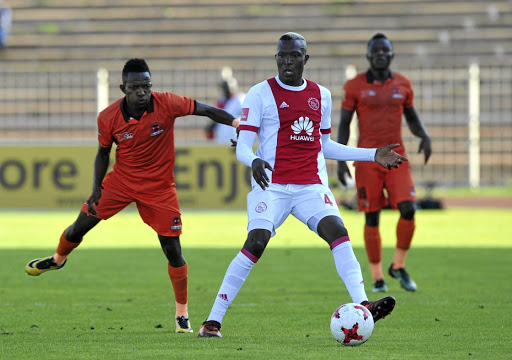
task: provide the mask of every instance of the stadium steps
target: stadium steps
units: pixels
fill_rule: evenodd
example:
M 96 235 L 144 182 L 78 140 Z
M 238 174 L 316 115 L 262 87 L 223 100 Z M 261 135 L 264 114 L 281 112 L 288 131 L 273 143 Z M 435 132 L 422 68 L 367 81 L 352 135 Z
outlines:
M 310 43 L 310 50 L 319 66 L 327 66 L 335 62 L 364 62 L 361 56 L 365 51 L 365 42 L 375 32 L 367 29 L 369 24 L 384 31 L 394 41 L 397 59 L 414 59 L 427 55 L 430 62 L 462 64 L 473 53 L 486 63 L 499 61 L 499 55 L 507 52 L 512 41 L 506 32 L 512 24 L 512 11 L 509 1 L 497 1 L 493 3 L 500 16 L 493 20 L 489 19 L 489 4 L 485 1 L 426 1 L 418 0 L 409 2 L 372 0 L 346 4 L 323 0 L 313 3 L 303 0 L 284 1 L 277 5 L 272 1 L 255 1 L 249 5 L 241 0 L 228 0 L 196 1 L 193 6 L 186 0 L 175 2 L 170 7 L 165 0 L 153 1 L 147 4 L 132 0 L 118 1 L 114 7 L 109 0 L 80 0 L 72 2 L 61 0 L 45 1 L 43 6 L 31 7 L 40 2 L 11 1 L 14 12 L 15 25 L 9 50 L 1 53 L 0 58 L 7 63 L 54 62 L 59 64 L 69 61 L 76 65 L 84 62 L 95 68 L 98 63 L 131 57 L 133 53 L 147 54 L 146 58 L 201 64 L 206 56 L 217 65 L 228 61 L 240 66 L 244 63 L 254 64 L 273 55 L 274 48 L 269 46 L 284 29 L 296 29 L 306 35 Z M 476 26 L 475 30 L 467 29 L 468 21 Z M 442 36 L 448 37 L 444 45 L 439 41 Z

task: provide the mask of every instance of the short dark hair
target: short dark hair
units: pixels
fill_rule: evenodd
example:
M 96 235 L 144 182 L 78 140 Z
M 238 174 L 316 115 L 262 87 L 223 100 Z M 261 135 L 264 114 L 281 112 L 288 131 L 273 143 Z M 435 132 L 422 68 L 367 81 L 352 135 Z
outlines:
M 304 37 L 301 34 L 293 32 L 287 32 L 281 36 L 279 40 L 299 40 L 306 41 Z
M 304 48 L 307 52 L 307 44 L 306 40 L 301 34 L 293 32 L 288 32 L 284 34 L 279 38 L 279 41 L 284 40 L 294 40 L 303 41 L 304 47 Z
M 367 45 L 367 49 L 369 50 L 373 42 L 377 40 L 383 39 L 388 40 L 391 44 L 391 41 L 382 33 L 377 33 L 368 41 Z
M 151 73 L 147 64 L 145 60 L 144 59 L 136 58 L 132 58 L 126 62 L 122 71 L 122 75 L 123 79 L 128 73 L 134 72 L 137 73 L 148 72 L 151 76 Z

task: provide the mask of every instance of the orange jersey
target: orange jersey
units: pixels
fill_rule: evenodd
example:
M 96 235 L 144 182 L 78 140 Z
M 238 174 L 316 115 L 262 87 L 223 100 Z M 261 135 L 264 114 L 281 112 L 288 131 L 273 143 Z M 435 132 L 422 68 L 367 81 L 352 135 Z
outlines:
M 98 138 L 100 146 L 107 148 L 111 147 L 114 142 L 117 146 L 115 163 L 112 171 L 120 182 L 121 181 L 134 191 L 146 192 L 174 186 L 174 174 L 173 170 L 175 161 L 174 130 L 175 118 L 193 114 L 195 109 L 195 103 L 193 99 L 166 92 L 152 92 L 150 102 L 146 111 L 139 120 L 129 117 L 124 108 L 124 98 L 118 100 L 101 112 L 98 117 Z
M 377 148 L 388 144 L 399 143 L 399 147 L 393 150 L 401 154 L 405 154 L 401 132 L 402 117 L 404 109 L 413 107 L 413 90 L 409 79 L 397 72 L 392 72 L 390 77 L 383 84 L 373 79 L 372 73 L 369 69 L 366 73 L 360 73 L 354 78 L 346 82 L 343 88 L 342 108 L 351 111 L 356 111 L 358 118 L 359 136 L 358 147 L 371 148 Z

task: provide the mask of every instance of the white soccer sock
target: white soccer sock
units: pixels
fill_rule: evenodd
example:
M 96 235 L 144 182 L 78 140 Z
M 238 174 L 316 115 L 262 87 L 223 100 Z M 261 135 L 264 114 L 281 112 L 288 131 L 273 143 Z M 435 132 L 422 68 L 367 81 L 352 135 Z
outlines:
M 335 266 L 339 275 L 343 281 L 354 303 L 360 303 L 368 299 L 365 292 L 363 278 L 360 265 L 353 251 L 350 241 L 345 241 L 333 247 L 332 252 L 334 258 Z
M 245 281 L 255 263 L 240 251 L 232 261 L 227 270 L 224 278 L 210 313 L 207 319 L 207 321 L 213 320 L 222 323 L 223 318 L 228 308 L 235 298 Z

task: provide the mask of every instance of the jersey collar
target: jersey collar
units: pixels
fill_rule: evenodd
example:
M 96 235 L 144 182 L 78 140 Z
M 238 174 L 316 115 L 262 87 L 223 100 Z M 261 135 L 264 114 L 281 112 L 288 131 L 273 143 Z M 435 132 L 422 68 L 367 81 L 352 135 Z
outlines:
M 373 84 L 375 80 L 375 79 L 372 72 L 371 73 L 371 69 L 368 69 L 366 73 L 366 77 L 367 83 Z M 394 76 L 391 70 L 389 70 L 388 74 L 388 78 L 393 79 L 394 79 Z
M 280 81 L 279 76 L 276 76 L 275 78 L 278 84 L 283 88 L 287 90 L 296 91 L 300 91 L 304 90 L 307 86 L 307 81 L 305 78 L 301 78 L 303 79 L 303 83 L 299 86 L 293 86 L 287 85 Z
M 126 97 L 124 97 L 121 102 L 120 105 L 120 109 L 122 113 L 125 122 L 127 122 L 127 124 L 130 120 L 134 121 L 132 120 L 138 121 L 132 117 L 127 113 L 125 109 Z M 149 102 L 145 112 L 144 113 L 141 117 L 145 115 L 147 113 L 152 113 L 154 112 L 153 95 L 152 95 Z

